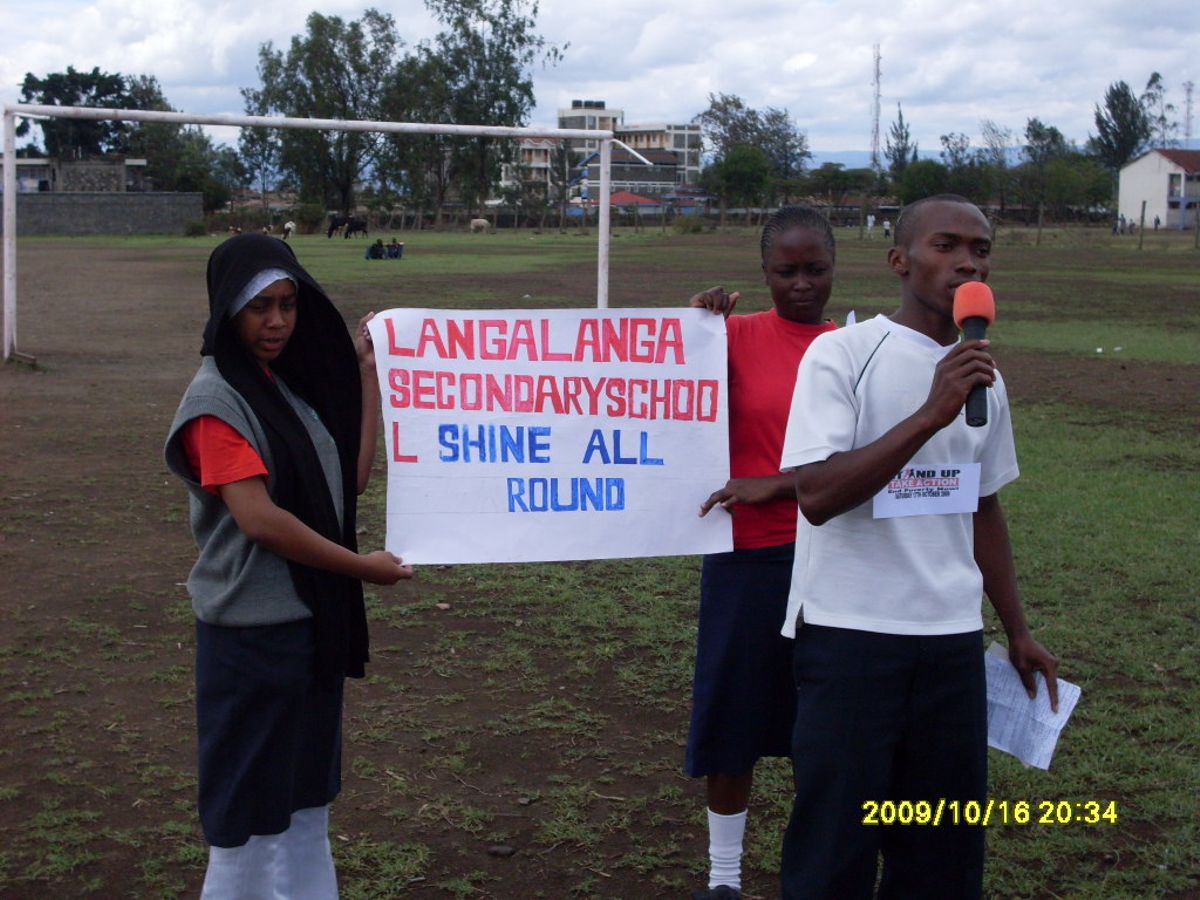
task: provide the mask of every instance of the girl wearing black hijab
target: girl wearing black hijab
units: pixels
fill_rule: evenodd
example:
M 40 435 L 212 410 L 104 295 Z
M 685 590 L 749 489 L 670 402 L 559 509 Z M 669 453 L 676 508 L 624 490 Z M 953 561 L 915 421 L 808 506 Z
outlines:
M 352 339 L 329 297 L 298 263 L 290 245 L 264 234 L 243 234 L 225 241 L 210 255 L 207 276 L 210 316 L 204 332 L 201 366 L 182 399 L 166 443 L 167 464 L 189 487 L 191 527 L 200 553 L 187 581 L 197 622 L 196 680 L 200 818 L 211 850 L 203 897 L 337 897 L 337 886 L 328 837 L 328 805 L 340 790 L 342 682 L 345 677 L 362 677 L 369 653 L 361 581 L 390 585 L 413 572 L 385 550 L 360 555 L 356 544 L 355 499 L 366 488 L 376 444 L 379 408 L 373 352 L 363 317 Z

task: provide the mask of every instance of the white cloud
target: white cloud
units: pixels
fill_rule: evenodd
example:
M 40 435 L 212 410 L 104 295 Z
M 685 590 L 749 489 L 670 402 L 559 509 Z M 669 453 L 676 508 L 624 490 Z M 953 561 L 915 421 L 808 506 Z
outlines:
M 866 149 L 870 139 L 872 43 L 883 47 L 882 129 L 886 134 L 899 100 L 922 148 L 936 150 L 939 135 L 958 130 L 976 138 L 980 119 L 991 118 L 1020 134 L 1028 118 L 1037 116 L 1081 142 L 1092 128 L 1092 111 L 1110 82 L 1123 78 L 1139 90 L 1152 70 L 1162 71 L 1173 101 L 1182 108 L 1181 82 L 1199 76 L 1193 50 L 1200 28 L 1197 15 L 1174 0 L 1063 0 L 1049 8 L 1040 0 L 968 0 L 952 6 L 933 0 L 750 0 L 734 5 L 721 0 L 607 0 L 602 5 L 542 0 L 538 31 L 555 45 L 570 44 L 559 67 L 534 70 L 538 101 L 534 124 L 554 124 L 556 110 L 574 99 L 603 99 L 625 110 L 627 121 L 683 121 L 704 109 L 709 92 L 736 93 L 753 106 L 788 108 L 817 149 Z M 6 0 L 0 7 L 0 101 L 15 102 L 26 71 L 41 75 L 67 67 L 157 76 L 174 106 L 196 112 L 240 112 L 239 87 L 255 86 L 258 46 L 267 41 L 284 48 L 315 5 L 303 0 Z M 372 5 L 392 14 L 410 46 L 437 31 L 420 0 L 378 0 Z M 321 13 L 358 19 L 369 0 L 322 0 Z

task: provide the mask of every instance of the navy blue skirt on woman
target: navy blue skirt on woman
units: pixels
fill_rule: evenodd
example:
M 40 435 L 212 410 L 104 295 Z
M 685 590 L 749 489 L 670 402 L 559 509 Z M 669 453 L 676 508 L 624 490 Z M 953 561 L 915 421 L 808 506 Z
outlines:
M 794 543 L 772 547 L 737 550 L 704 556 L 701 579 L 699 622 L 691 723 L 684 767 L 689 777 L 747 774 L 761 757 L 789 757 L 796 704 L 792 667 L 793 641 L 779 634 L 785 617 L 792 570 Z
M 214 847 L 241 847 L 252 835 L 276 835 L 288 829 L 293 811 L 330 804 L 340 790 L 342 686 L 318 688 L 314 674 L 315 648 L 312 619 L 282 624 L 238 627 L 216 626 L 197 621 L 196 700 L 199 743 L 199 811 L 205 838 Z

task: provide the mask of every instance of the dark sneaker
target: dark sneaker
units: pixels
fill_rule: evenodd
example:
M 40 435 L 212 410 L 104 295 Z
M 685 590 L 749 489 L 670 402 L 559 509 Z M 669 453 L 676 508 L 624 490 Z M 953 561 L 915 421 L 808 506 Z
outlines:
M 742 900 L 743 896 L 741 890 L 730 887 L 726 885 L 720 885 L 714 888 L 708 888 L 694 891 L 692 895 L 692 900 Z

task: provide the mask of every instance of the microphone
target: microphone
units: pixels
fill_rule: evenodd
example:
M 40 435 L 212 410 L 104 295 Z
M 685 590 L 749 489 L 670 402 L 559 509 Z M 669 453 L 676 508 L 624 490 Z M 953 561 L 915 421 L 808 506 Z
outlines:
M 955 291 L 953 301 L 953 317 L 956 324 L 961 328 L 965 339 L 985 339 L 987 327 L 995 320 L 995 301 L 991 290 L 984 282 L 972 281 L 960 285 Z M 985 385 L 977 385 L 970 390 L 965 406 L 966 423 L 970 426 L 977 427 L 987 424 L 987 398 Z

